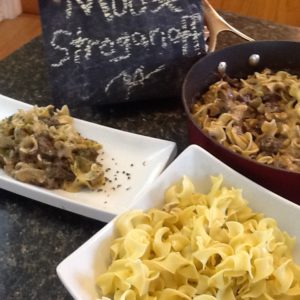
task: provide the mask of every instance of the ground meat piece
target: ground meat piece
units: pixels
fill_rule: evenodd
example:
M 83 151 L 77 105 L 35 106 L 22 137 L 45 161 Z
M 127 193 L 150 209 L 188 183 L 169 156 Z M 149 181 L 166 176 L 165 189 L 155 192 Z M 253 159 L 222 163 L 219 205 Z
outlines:
M 45 132 L 41 134 L 37 136 L 36 135 L 36 139 L 38 144 L 38 150 L 39 152 L 42 156 L 51 157 L 56 154 L 56 150 L 54 146 L 54 141 L 52 137 L 46 132 Z
M 241 81 L 237 78 L 232 78 L 227 75 L 225 75 L 223 79 L 224 81 L 228 82 L 229 85 L 234 88 L 239 89 L 242 87 Z
M 37 157 L 34 153 L 33 155 L 31 154 L 19 152 L 19 157 L 18 161 L 21 161 L 29 164 L 30 163 L 36 163 L 37 161 Z
M 277 102 L 281 100 L 281 96 L 275 93 L 270 93 L 272 94 L 267 94 L 262 97 L 262 101 L 265 102 Z
M 64 181 L 68 181 L 69 182 L 74 180 L 75 176 L 73 172 L 71 171 L 69 162 L 65 159 L 61 159 L 63 160 L 59 160 L 55 161 L 48 166 L 47 165 L 46 171 L 47 177 L 52 179 L 51 183 L 49 182 L 47 183 L 52 185 L 50 188 L 61 188 Z
M 265 104 L 264 102 L 265 113 L 269 113 L 280 112 L 282 111 L 282 109 L 279 104 L 278 102 L 266 102 Z
M 59 121 L 57 119 L 49 117 L 39 117 L 39 121 L 40 120 L 49 126 L 55 126 L 60 125 Z
M 282 142 L 284 142 L 280 139 L 268 136 L 263 136 L 257 142 L 260 149 L 260 151 L 265 152 L 270 154 L 274 153 L 272 154 L 278 153 L 278 152 L 282 146 Z

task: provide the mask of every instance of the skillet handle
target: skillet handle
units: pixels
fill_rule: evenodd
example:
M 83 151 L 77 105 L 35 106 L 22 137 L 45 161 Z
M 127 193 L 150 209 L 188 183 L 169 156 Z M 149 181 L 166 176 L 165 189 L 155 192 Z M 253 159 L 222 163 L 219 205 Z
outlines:
M 225 31 L 229 31 L 235 34 L 248 41 L 253 41 L 255 40 L 246 35 L 241 32 L 226 22 L 216 11 L 207 0 L 202 0 L 202 6 L 204 14 L 204 18 L 209 32 L 208 45 L 208 52 L 212 52 L 215 50 L 217 41 L 217 37 L 220 32 Z

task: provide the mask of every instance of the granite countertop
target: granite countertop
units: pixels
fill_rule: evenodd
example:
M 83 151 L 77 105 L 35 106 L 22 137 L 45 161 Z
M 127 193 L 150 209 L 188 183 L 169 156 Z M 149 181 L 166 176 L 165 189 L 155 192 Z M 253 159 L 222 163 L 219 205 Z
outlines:
M 66 290 L 60 282 L 56 274 L 56 266 L 66 257 L 104 226 L 104 223 L 90 219 L 51 207 L 15 194 L 0 189 L 0 299 L 12 300 L 25 299 L 71 299 Z M 172 102 L 127 105 L 107 107 L 95 112 L 88 106 L 73 109 L 71 114 L 79 118 L 131 132 L 174 141 L 177 143 L 179 153 L 188 146 L 186 122 L 185 114 L 181 102 Z M 38 37 L 2 61 L 0 61 L 0 93 L 19 100 L 33 104 L 46 105 L 51 98 L 51 94 L 47 76 L 47 68 L 43 52 L 41 37 Z M 300 28 L 279 25 L 265 21 L 223 13 L 224 18 L 241 31 L 257 40 L 289 40 L 300 41 Z M 241 39 L 230 33 L 222 33 L 219 38 L 218 48 L 222 48 L 233 44 L 240 43 Z

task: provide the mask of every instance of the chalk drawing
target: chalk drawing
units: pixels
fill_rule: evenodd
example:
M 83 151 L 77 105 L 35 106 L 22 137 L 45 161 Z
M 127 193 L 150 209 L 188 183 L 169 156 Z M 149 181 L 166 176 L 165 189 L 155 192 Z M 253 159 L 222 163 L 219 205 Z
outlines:
M 120 81 L 120 85 L 121 84 L 125 87 L 126 91 L 125 99 L 128 100 L 131 94 L 133 89 L 138 86 L 143 86 L 145 81 L 152 77 L 155 74 L 162 71 L 165 67 L 165 65 L 162 65 L 147 74 L 145 74 L 144 69 L 145 67 L 141 65 L 134 71 L 132 75 L 127 72 L 128 71 L 123 71 L 119 74 L 110 80 L 106 86 L 105 89 L 106 94 L 109 94 L 110 89 L 114 83 Z

